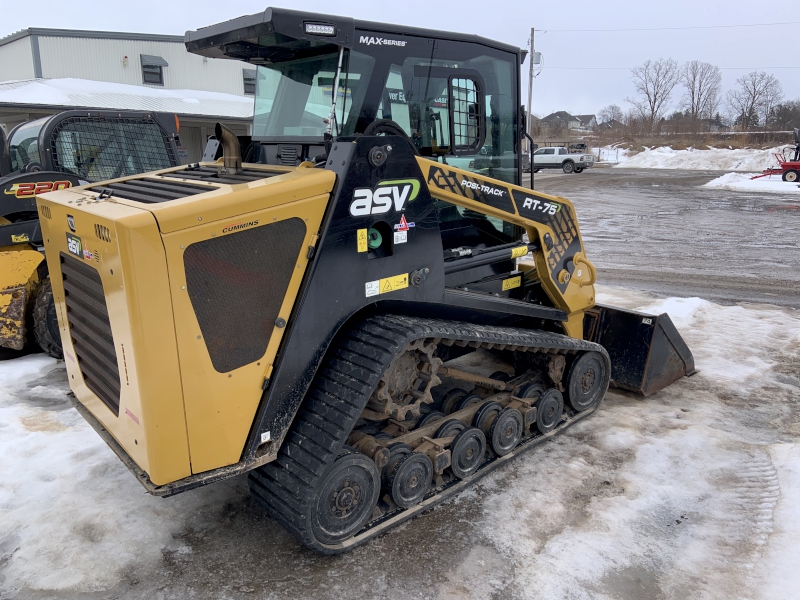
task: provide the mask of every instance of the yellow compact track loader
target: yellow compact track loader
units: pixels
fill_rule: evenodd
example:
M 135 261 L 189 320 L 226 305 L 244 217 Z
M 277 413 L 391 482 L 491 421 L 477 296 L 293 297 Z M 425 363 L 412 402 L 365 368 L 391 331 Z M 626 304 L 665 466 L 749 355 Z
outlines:
M 239 59 L 258 65 L 253 138 L 259 145 L 259 164 L 242 164 L 234 135 L 218 125 L 224 153 L 218 162 L 188 165 L 40 195 L 37 200 L 74 404 L 152 495 L 168 496 L 248 471 L 252 493 L 277 520 L 309 547 L 328 554 L 347 550 L 426 510 L 596 411 L 610 383 L 649 394 L 694 371 L 692 355 L 666 315 L 644 315 L 595 304 L 596 272 L 583 243 L 575 210 L 570 201 L 521 187 L 519 77 L 524 51 L 482 38 L 275 9 L 186 34 L 187 48 L 205 56 Z

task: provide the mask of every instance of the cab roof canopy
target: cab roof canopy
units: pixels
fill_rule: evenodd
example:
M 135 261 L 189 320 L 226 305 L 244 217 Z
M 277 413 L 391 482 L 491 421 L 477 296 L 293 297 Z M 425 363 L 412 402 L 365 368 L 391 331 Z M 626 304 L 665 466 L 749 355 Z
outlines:
M 353 18 L 298 11 L 280 8 L 267 8 L 264 12 L 241 17 L 192 31 L 186 31 L 185 44 L 189 52 L 213 58 L 227 58 L 247 61 L 256 64 L 264 64 L 291 59 L 300 54 L 333 46 L 353 48 L 358 44 L 362 32 L 395 36 L 415 36 L 472 43 L 518 54 L 522 63 L 528 51 L 519 48 L 472 34 L 464 34 L 352 19 Z

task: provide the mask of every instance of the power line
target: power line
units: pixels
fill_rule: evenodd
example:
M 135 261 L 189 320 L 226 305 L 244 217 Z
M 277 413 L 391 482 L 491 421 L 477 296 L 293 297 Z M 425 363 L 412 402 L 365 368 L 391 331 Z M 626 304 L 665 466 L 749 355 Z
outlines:
M 561 66 L 548 66 L 544 68 L 546 69 L 575 70 L 629 70 L 633 67 L 583 67 Z M 720 70 L 747 70 L 754 71 L 776 69 L 800 69 L 800 66 L 778 66 L 774 67 L 720 67 Z
M 612 32 L 635 31 L 654 31 L 677 30 L 708 29 L 738 28 L 745 27 L 758 27 L 771 26 L 794 25 L 800 24 L 800 20 L 796 22 L 764 23 L 756 24 L 724 25 L 695 26 L 675 27 L 643 28 L 602 29 L 544 29 L 541 33 L 556 32 L 568 32 L 572 33 L 583 32 Z

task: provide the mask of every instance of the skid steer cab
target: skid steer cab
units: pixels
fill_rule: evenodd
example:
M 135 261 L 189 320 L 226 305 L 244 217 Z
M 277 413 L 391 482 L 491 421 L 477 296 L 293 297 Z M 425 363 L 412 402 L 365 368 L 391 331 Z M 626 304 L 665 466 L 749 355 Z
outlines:
M 251 490 L 267 511 L 309 547 L 325 553 L 343 552 L 418 514 L 593 413 L 611 384 L 650 394 L 693 371 L 693 357 L 666 315 L 642 315 L 595 304 L 596 271 L 585 248 L 573 203 L 519 186 L 519 71 L 524 51 L 483 38 L 276 9 L 270 10 L 187 34 L 187 48 L 200 54 L 247 61 L 258 66 L 253 139 L 261 162 L 243 164 L 235 135 L 217 125 L 224 156 L 216 160 L 47 193 L 37 197 L 43 233 L 74 404 L 152 495 L 167 496 L 248 471 Z M 470 160 L 493 150 L 477 171 Z
M 48 192 L 74 188 L 95 181 L 179 165 L 177 150 L 178 121 L 175 116 L 131 111 L 91 112 L 74 110 L 23 123 L 13 128 L 7 137 L 0 127 L 0 347 L 19 350 L 36 345 L 55 358 L 63 357 L 55 307 L 45 259 L 39 214 L 36 205 L 36 196 Z

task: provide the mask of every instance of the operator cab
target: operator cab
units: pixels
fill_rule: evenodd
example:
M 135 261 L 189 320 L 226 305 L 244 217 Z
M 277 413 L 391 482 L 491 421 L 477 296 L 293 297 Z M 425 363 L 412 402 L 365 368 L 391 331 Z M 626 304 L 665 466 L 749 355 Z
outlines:
M 254 162 L 291 166 L 326 155 L 326 140 L 363 134 L 376 121 L 389 120 L 400 126 L 422 156 L 517 185 L 521 180 L 520 143 L 521 125 L 519 73 L 526 51 L 478 36 L 406 27 L 269 7 L 263 12 L 186 33 L 186 47 L 190 52 L 213 58 L 239 59 L 257 66 L 252 137 Z M 463 252 L 519 244 L 523 231 L 512 224 L 436 199 L 445 260 Z M 494 279 L 515 269 L 515 262 L 507 260 L 447 278 L 447 286 L 459 286 L 486 278 Z
M 518 48 L 475 36 L 398 26 L 268 7 L 263 13 L 243 17 L 185 34 L 187 50 L 207 57 L 242 60 L 257 66 L 252 140 L 259 145 L 258 162 L 293 166 L 324 153 L 324 134 L 335 137 L 359 135 L 375 120 L 390 119 L 401 126 L 423 156 L 436 157 L 455 166 L 517 184 L 521 177 L 518 148 L 520 118 L 518 72 L 526 53 Z

